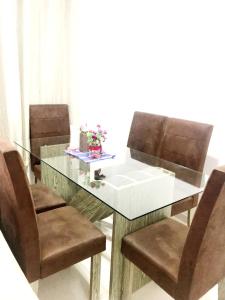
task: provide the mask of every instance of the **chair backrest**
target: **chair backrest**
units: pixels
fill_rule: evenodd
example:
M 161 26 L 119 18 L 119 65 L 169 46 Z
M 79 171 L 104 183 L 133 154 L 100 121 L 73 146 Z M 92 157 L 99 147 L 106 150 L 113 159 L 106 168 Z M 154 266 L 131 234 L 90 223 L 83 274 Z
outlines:
M 160 144 L 164 131 L 164 125 L 167 117 L 148 113 L 140 112 L 135 111 L 134 114 L 129 134 L 127 146 L 133 149 L 150 154 L 151 155 L 157 156 L 159 144 Z
M 184 166 L 194 170 L 201 171 L 203 170 L 209 143 L 213 129 L 212 125 L 179 119 L 173 118 L 167 118 L 166 123 L 165 129 L 159 152 L 159 157 L 165 160 L 173 162 Z
M 40 278 L 40 253 L 38 232 L 36 215 L 28 182 L 20 155 L 16 150 L 9 142 L 0 139 L 0 190 L 1 212 L 1 228 L 6 239 L 13 253 L 26 276 L 30 282 Z
M 30 105 L 30 132 L 31 152 L 40 158 L 40 147 L 44 145 L 48 145 L 68 143 L 70 140 L 70 129 L 69 116 L 68 105 L 64 104 L 47 104 L 43 105 Z M 40 163 L 39 159 L 31 155 L 31 166 Z
M 181 259 L 179 271 L 178 282 L 175 298 L 181 300 L 198 299 L 216 284 L 225 277 L 225 166 L 214 170 L 210 177 L 196 212 L 186 240 Z

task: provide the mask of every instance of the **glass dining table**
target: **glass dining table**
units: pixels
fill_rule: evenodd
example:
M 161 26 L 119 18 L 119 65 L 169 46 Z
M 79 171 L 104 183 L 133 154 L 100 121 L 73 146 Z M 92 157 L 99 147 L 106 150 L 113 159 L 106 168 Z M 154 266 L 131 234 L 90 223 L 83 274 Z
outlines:
M 201 173 L 147 154 L 130 148 L 123 149 L 114 155 L 102 160 L 89 159 L 87 163 L 81 159 L 65 152 L 69 144 L 42 146 L 39 157 L 41 168 L 41 181 L 46 185 L 53 189 L 66 200 L 68 204 L 73 206 L 92 221 L 99 221 L 113 214 L 112 242 L 110 275 L 109 296 L 110 300 L 116 300 L 121 299 L 123 291 L 124 285 L 128 284 L 125 277 L 123 279 L 124 258 L 120 251 L 122 238 L 127 234 L 171 215 L 171 205 L 178 202 L 187 197 L 193 196 L 202 192 L 205 184 L 205 176 Z M 148 279 L 142 272 L 135 268 L 133 284 L 133 291 L 141 287 Z M 29 149 L 20 143 L 16 143 L 17 147 L 32 155 Z

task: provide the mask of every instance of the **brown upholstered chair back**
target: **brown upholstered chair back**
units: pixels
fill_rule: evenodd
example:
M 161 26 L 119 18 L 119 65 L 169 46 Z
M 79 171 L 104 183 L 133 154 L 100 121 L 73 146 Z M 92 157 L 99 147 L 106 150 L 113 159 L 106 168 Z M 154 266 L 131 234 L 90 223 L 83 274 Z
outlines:
M 33 281 L 39 278 L 40 274 L 40 251 L 36 215 L 34 209 L 32 197 L 30 191 L 28 182 L 20 155 L 12 145 L 6 141 L 0 140 L 0 189 L 1 211 L 1 220 L 2 226 L 1 228 L 8 243 L 13 253 L 29 281 Z
M 203 169 L 209 143 L 213 129 L 212 125 L 202 123 L 179 119 L 136 111 L 134 114 L 130 130 L 127 146 L 131 148 L 151 155 L 158 156 L 163 159 L 168 161 L 173 162 L 198 171 L 202 171 Z
M 215 169 L 210 177 L 196 212 L 186 240 L 181 260 L 179 271 L 178 286 L 176 294 L 176 299 L 182 300 L 185 299 L 198 299 L 218 282 L 225 277 L 225 166 L 218 169 Z
M 44 145 L 48 145 L 68 143 L 70 140 L 70 129 L 69 116 L 68 105 L 64 104 L 57 105 L 30 105 L 30 131 L 31 151 L 40 158 L 40 147 Z M 38 164 L 40 163 L 39 159 L 35 157 L 31 157 L 31 165 Z
M 184 166 L 194 170 L 201 171 L 203 170 L 204 165 L 209 143 L 211 136 L 213 127 L 212 125 L 179 119 L 173 118 L 167 118 L 166 123 L 165 130 L 159 151 L 159 157 L 165 160 L 173 162 Z
M 150 154 L 151 155 L 157 156 L 159 144 L 160 144 L 164 131 L 164 127 L 167 117 L 148 113 L 140 112 L 135 111 L 130 130 L 127 146 L 133 149 Z

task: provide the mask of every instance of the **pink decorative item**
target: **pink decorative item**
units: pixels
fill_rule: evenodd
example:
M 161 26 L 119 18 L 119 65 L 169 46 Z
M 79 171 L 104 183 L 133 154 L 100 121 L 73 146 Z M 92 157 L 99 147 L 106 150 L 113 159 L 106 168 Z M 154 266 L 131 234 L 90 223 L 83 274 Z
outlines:
M 81 125 L 80 144 L 81 148 L 80 151 L 85 151 L 85 143 L 84 138 L 85 138 L 89 153 L 89 157 L 93 158 L 97 158 L 101 157 L 102 151 L 102 142 L 104 142 L 105 141 L 107 132 L 104 130 L 102 130 L 100 125 L 97 125 L 97 130 L 88 130 L 86 129 L 87 127 L 85 125 L 85 130 Z
M 101 157 L 102 150 L 102 146 L 100 145 L 90 145 L 88 146 L 89 152 L 89 156 L 92 158 L 97 158 Z

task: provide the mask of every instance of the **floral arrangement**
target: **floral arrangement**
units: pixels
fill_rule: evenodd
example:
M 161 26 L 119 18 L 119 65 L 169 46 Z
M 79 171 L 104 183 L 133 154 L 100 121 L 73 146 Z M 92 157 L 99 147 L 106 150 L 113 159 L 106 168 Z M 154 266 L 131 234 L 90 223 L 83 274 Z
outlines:
M 102 141 L 103 143 L 106 139 L 106 137 L 107 131 L 102 129 L 100 125 L 97 125 L 97 130 L 87 130 L 87 128 L 86 124 L 84 128 L 83 125 L 80 129 L 82 135 L 85 135 L 87 139 L 86 142 L 88 146 L 89 154 L 90 157 L 94 158 L 98 158 L 101 156 L 102 150 Z
M 82 133 L 86 134 L 87 138 L 87 142 L 89 146 L 101 146 L 101 143 L 105 141 L 106 140 L 106 136 L 107 132 L 106 130 L 102 130 L 101 126 L 99 125 L 97 125 L 97 130 L 86 130 L 86 128 L 82 127 L 80 129 Z

